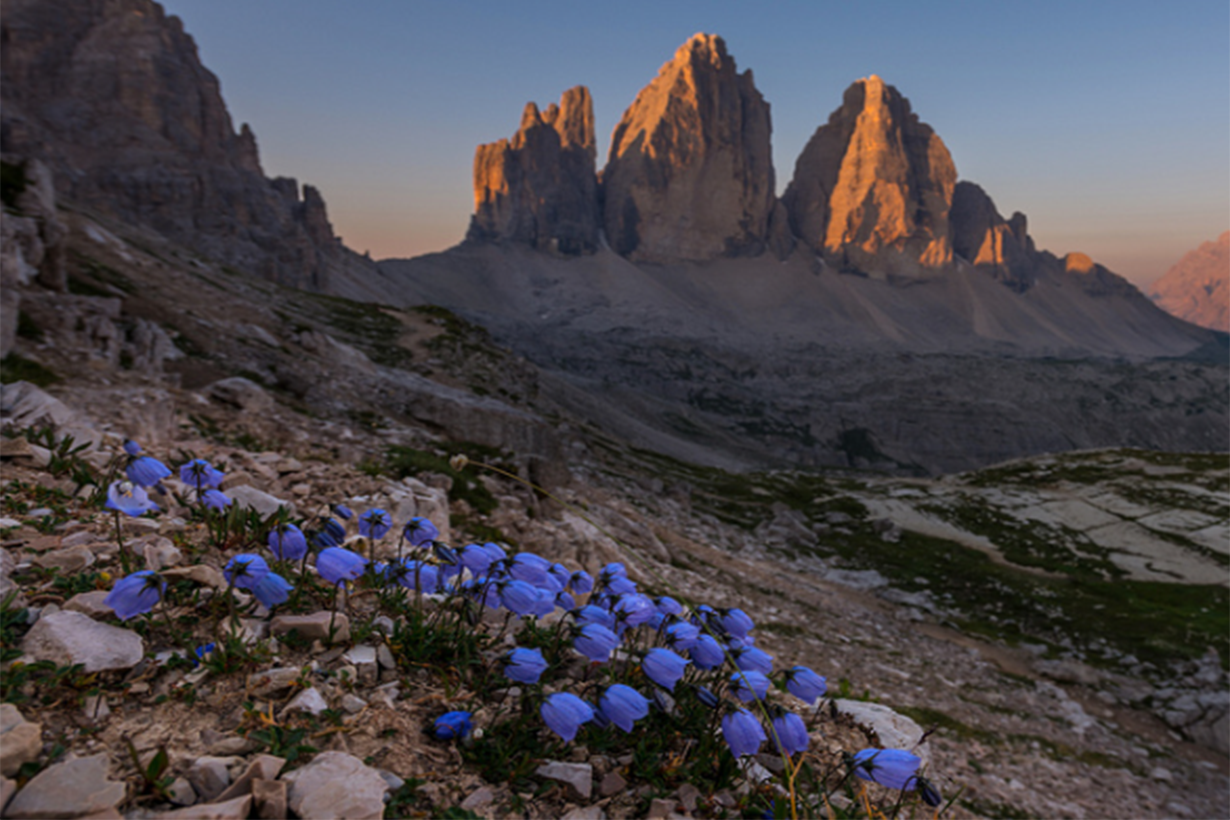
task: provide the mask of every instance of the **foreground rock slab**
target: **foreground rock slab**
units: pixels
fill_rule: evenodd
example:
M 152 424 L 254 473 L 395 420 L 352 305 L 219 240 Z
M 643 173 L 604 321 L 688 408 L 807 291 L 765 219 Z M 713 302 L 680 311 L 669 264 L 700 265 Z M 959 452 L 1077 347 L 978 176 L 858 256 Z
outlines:
M 297 816 L 306 820 L 321 820 L 344 817 L 348 820 L 380 820 L 384 812 L 384 796 L 390 787 L 377 772 L 352 755 L 340 752 L 325 752 L 314 758 L 311 763 L 286 775 L 283 779 L 290 784 L 289 807 Z
M 106 753 L 87 757 L 70 759 L 49 767 L 30 780 L 11 801 L 5 816 L 17 820 L 62 820 L 106 811 L 118 805 L 126 795 L 125 784 L 108 779 L 109 764 Z
M 144 643 L 141 637 L 132 631 L 97 622 L 81 612 L 61 611 L 41 617 L 22 641 L 21 648 L 31 660 L 47 660 L 62 665 L 82 664 L 86 673 L 128 669 L 140 662 L 144 654 Z

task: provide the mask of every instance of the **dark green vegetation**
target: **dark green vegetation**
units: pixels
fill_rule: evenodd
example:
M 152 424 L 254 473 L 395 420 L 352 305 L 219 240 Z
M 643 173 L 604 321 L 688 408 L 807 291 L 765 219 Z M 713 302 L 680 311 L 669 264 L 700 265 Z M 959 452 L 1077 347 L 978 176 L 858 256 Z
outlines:
M 0 199 L 5 207 L 15 209 L 17 199 L 25 189 L 27 183 L 24 164 L 5 162 L 0 162 Z
M 1001 548 L 1008 564 L 993 561 L 986 553 L 954 542 L 907 531 L 895 542 L 883 539 L 871 525 L 868 510 L 858 498 L 883 494 L 883 484 L 866 483 L 851 475 L 835 476 L 801 473 L 734 473 L 684 463 L 647 451 L 627 451 L 610 444 L 610 462 L 660 479 L 667 487 L 687 485 L 694 509 L 750 531 L 773 517 L 772 506 L 781 503 L 804 514 L 812 524 L 828 522 L 833 512 L 849 516 L 850 521 L 832 528 L 815 549 L 797 543 L 785 549 L 788 559 L 816 555 L 848 568 L 878 571 L 898 590 L 929 593 L 946 623 L 970 634 L 1015 644 L 1046 644 L 1052 657 L 1066 650 L 1083 652 L 1090 663 L 1112 665 L 1122 655 L 1162 668 L 1204 655 L 1210 646 L 1218 648 L 1224 665 L 1230 668 L 1230 591 L 1224 586 L 1126 580 L 1104 550 L 1078 532 L 1040 523 L 1023 523 L 972 495 L 962 503 L 928 504 L 925 508 L 970 532 L 984 535 Z M 1106 483 L 1119 492 L 1124 474 L 1148 478 L 1139 462 L 1169 468 L 1159 481 L 1180 482 L 1223 493 L 1227 492 L 1226 454 L 1176 454 L 1123 450 L 1106 453 L 1064 455 L 1045 466 L 1027 460 L 965 476 L 971 486 L 1043 486 L 1059 482 Z
M 19 381 L 26 381 L 40 387 L 44 387 L 61 381 L 60 377 L 53 371 L 34 361 L 21 356 L 14 352 L 10 352 L 0 363 L 0 383 L 8 384 Z

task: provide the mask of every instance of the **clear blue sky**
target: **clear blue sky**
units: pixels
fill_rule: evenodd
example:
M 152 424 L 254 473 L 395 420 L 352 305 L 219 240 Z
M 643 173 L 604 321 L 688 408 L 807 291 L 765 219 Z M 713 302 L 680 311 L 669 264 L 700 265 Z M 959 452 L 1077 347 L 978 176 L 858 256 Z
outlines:
M 379 258 L 411 256 L 447 247 L 462 239 L 472 208 L 472 162 L 475 145 L 511 136 L 529 99 L 545 106 L 574 84 L 589 85 L 595 101 L 600 167 L 621 113 L 681 43 L 698 30 L 722 35 L 740 69 L 752 68 L 757 86 L 772 106 L 774 159 L 780 189 L 789 182 L 798 153 L 854 80 L 876 73 L 900 90 L 947 144 L 961 177 L 982 184 L 1005 216 L 1023 210 L 1039 247 L 1061 254 L 1078 249 L 1142 285 L 1157 277 L 1184 252 L 1230 228 L 1230 4 L 1223 0 L 1077 0 L 1010 3 L 981 0 L 763 3 L 677 0 L 613 3 L 360 0 L 163 0 L 196 39 L 205 66 L 217 74 L 236 127 L 247 121 L 255 130 L 266 174 L 292 176 L 321 188 L 335 229 L 351 247 Z

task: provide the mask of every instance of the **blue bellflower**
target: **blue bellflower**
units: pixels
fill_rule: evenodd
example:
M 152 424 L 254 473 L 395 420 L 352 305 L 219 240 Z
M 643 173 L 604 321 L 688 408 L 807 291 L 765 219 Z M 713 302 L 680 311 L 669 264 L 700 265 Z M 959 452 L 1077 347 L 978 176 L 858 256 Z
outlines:
M 241 554 L 233 557 L 224 568 L 223 574 L 228 582 L 241 589 L 253 590 L 265 576 L 270 573 L 270 569 L 262 557 L 252 554 Z
M 403 536 L 411 546 L 419 547 L 432 542 L 439 537 L 438 528 L 428 519 L 421 517 L 413 517 L 408 521 L 403 530 Z
M 593 590 L 594 586 L 593 578 L 589 574 L 583 570 L 578 570 L 570 575 L 568 585 L 569 590 L 575 594 L 584 594 Z
M 224 474 L 214 468 L 208 461 L 201 459 L 194 459 L 180 466 L 180 479 L 183 483 L 200 491 L 209 488 L 217 488 L 224 478 Z
M 148 570 L 142 570 L 131 574 L 117 581 L 113 588 L 104 599 L 104 604 L 112 608 L 122 621 L 152 611 L 161 599 L 167 584 L 155 572 Z
M 735 660 L 737 667 L 742 670 L 755 671 L 765 675 L 772 674 L 773 658 L 762 650 L 754 647 L 745 647 L 740 649 L 732 649 L 731 653 Z
M 388 513 L 382 509 L 372 509 L 360 516 L 359 521 L 359 535 L 377 541 L 384 537 L 392 527 L 392 522 Z
M 689 651 L 689 655 L 696 667 L 706 671 L 722 666 L 725 660 L 725 654 L 721 645 L 711 636 L 707 634 L 701 634 Z
M 673 691 L 676 683 L 683 675 L 689 662 L 671 650 L 662 648 L 653 648 L 647 652 L 642 662 L 642 667 L 647 675 L 653 682 L 666 689 Z
M 767 738 L 759 721 L 748 711 L 744 709 L 739 709 L 722 717 L 721 726 L 723 735 L 733 755 L 737 758 L 754 754 L 759 750 L 760 746 Z
M 299 527 L 293 524 L 283 524 L 271 530 L 268 536 L 267 543 L 274 556 L 280 560 L 300 560 L 307 554 L 308 548 L 305 536 Z
M 200 501 L 207 507 L 216 511 L 223 511 L 232 504 L 232 499 L 219 490 L 213 489 L 203 491 Z
M 547 667 L 547 664 L 540 650 L 517 647 L 512 650 L 506 655 L 504 673 L 509 679 L 522 684 L 536 684 Z
M 592 662 L 604 663 L 608 660 L 612 651 L 619 643 L 619 638 L 607 627 L 599 623 L 588 623 L 580 627 L 579 632 L 574 640 L 574 647 Z
M 603 715 L 626 733 L 631 732 L 635 721 L 647 716 L 649 711 L 649 700 L 632 687 L 622 684 L 615 684 L 607 688 L 599 699 L 598 706 Z
M 156 485 L 163 479 L 171 475 L 171 471 L 160 461 L 154 458 L 146 456 L 141 456 L 131 461 L 127 466 L 125 472 L 130 481 L 143 487 L 152 487 Z
M 292 585 L 275 572 L 267 572 L 251 589 L 252 593 L 266 609 L 270 609 L 288 600 L 290 591 L 294 589 Z
M 754 627 L 754 623 L 747 614 L 740 609 L 720 610 L 719 622 L 723 630 L 732 636 L 739 638 L 745 638 Z
M 594 710 L 588 703 L 575 695 L 568 693 L 556 693 L 547 697 L 540 709 L 540 713 L 548 728 L 566 742 L 572 742 L 580 726 L 594 718 Z
M 138 517 L 150 511 L 158 511 L 158 505 L 150 500 L 144 488 L 129 481 L 116 481 L 111 484 L 108 489 L 106 508 L 124 513 L 129 516 Z
M 446 740 L 465 738 L 472 731 L 471 713 L 466 711 L 453 711 L 446 713 L 435 720 L 433 734 L 437 739 Z
M 819 675 L 809 668 L 802 666 L 796 666 L 784 672 L 787 690 L 796 697 L 808 703 L 813 703 L 827 692 L 826 678 Z
M 730 683 L 733 693 L 744 703 L 764 698 L 768 690 L 770 683 L 769 679 L 762 673 L 750 670 L 736 672 L 730 676 Z
M 882 749 L 868 748 L 860 751 L 854 755 L 855 766 L 854 773 L 863 780 L 868 780 L 893 789 L 903 789 L 914 786 L 916 772 L 921 762 L 919 757 L 907 751 L 898 749 Z
M 344 520 L 350 520 L 353 516 L 353 511 L 348 507 L 342 504 L 338 504 L 333 507 L 333 511 L 336 515 Z
M 786 712 L 772 720 L 773 740 L 775 748 L 780 752 L 789 756 L 808 749 L 810 739 L 803 719 L 795 713 Z
M 317 557 L 316 568 L 320 576 L 333 585 L 355 580 L 362 576 L 367 564 L 367 559 L 349 550 L 339 547 L 329 547 L 321 551 Z
M 126 438 L 123 442 L 123 448 L 126 454 L 130 456 L 139 456 L 143 449 L 140 444 L 133 440 Z

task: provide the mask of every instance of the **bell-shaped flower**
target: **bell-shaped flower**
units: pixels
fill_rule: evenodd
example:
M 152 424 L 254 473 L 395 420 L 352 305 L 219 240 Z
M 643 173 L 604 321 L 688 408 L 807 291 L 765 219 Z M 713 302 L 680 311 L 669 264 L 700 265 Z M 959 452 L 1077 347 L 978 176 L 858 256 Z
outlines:
M 277 526 L 269 532 L 267 543 L 272 553 L 277 559 L 296 561 L 302 559 L 307 553 L 308 548 L 305 535 L 297 525 L 287 523 Z
M 371 509 L 359 517 L 359 535 L 377 541 L 384 537 L 392 527 L 392 519 L 384 509 Z
M 466 711 L 453 711 L 444 714 L 434 722 L 433 734 L 437 739 L 446 740 L 465 738 L 472 731 L 471 713 Z
M 737 758 L 754 754 L 759 750 L 761 743 L 767 739 L 763 728 L 758 720 L 747 709 L 738 709 L 724 716 L 721 721 L 722 733 L 733 755 Z
M 227 581 L 234 586 L 242 589 L 253 590 L 271 570 L 263 558 L 254 554 L 241 554 L 233 557 L 224 568 L 223 573 Z
M 509 679 L 522 684 L 536 684 L 547 667 L 547 664 L 540 650 L 517 647 L 512 650 L 505 656 L 504 665 L 504 673 Z
M 632 687 L 622 684 L 614 684 L 606 689 L 597 703 L 602 714 L 626 733 L 631 732 L 635 721 L 645 717 L 649 710 L 649 700 Z
M 719 706 L 720 700 L 717 695 L 707 688 L 703 686 L 696 686 L 695 689 L 698 700 L 700 700 L 702 704 L 711 709 L 715 709 Z
M 759 672 L 765 675 L 771 674 L 773 667 L 773 658 L 762 650 L 754 647 L 745 647 L 740 649 L 732 649 L 731 653 L 735 660 L 736 665 L 739 669 Z
M 143 487 L 153 487 L 163 479 L 172 474 L 169 468 L 159 460 L 148 456 L 142 456 L 132 460 L 127 466 L 125 470 L 127 476 L 130 481 Z
M 583 625 L 589 623 L 596 623 L 613 630 L 615 626 L 615 619 L 614 615 L 604 608 L 591 604 L 589 604 L 575 611 L 574 615 L 579 625 Z
M 722 628 L 730 635 L 737 638 L 744 638 L 754 628 L 754 624 L 750 617 L 740 609 L 721 610 L 719 614 L 719 622 Z
M 593 708 L 586 702 L 575 695 L 568 693 L 556 693 L 547 697 L 540 709 L 540 713 L 548 728 L 566 742 L 572 742 L 580 726 L 594 718 Z
M 339 543 L 345 539 L 346 533 L 345 527 L 340 522 L 333 518 L 326 518 L 322 523 L 322 530 Z
M 354 515 L 352 510 L 348 506 L 341 504 L 337 504 L 332 508 L 334 513 L 336 515 L 344 520 L 350 520 Z
M 431 564 L 415 560 L 405 559 L 403 565 L 407 571 L 399 579 L 402 586 L 425 593 L 433 593 L 437 591 L 439 583 L 437 568 Z
M 429 519 L 422 517 L 412 517 L 403 528 L 403 536 L 411 546 L 418 547 L 431 543 L 439 537 L 439 530 Z
M 615 561 L 604 566 L 598 573 L 596 584 L 600 589 L 606 588 L 614 579 L 622 577 L 626 579 L 627 575 L 626 567 L 621 563 Z
M 251 589 L 252 593 L 267 610 L 288 601 L 290 591 L 294 589 L 292 585 L 275 572 L 268 572 Z
M 787 690 L 796 697 L 808 703 L 813 703 L 827 692 L 826 678 L 819 675 L 809 668 L 802 666 L 796 666 L 784 672 Z
M 558 608 L 564 610 L 565 612 L 570 611 L 575 608 L 576 604 L 575 600 L 571 594 L 565 591 L 561 591 L 555 595 L 553 608 Z
M 496 543 L 492 542 L 485 542 L 482 547 L 492 558 L 492 562 L 507 560 L 507 554 L 503 547 Z
M 772 719 L 773 744 L 778 751 L 789 756 L 807 749 L 810 741 L 806 726 L 802 718 L 797 714 L 790 712 L 786 712 Z
M 613 609 L 617 623 L 623 623 L 630 627 L 635 627 L 647 622 L 651 619 L 656 612 L 652 599 L 642 594 L 635 593 L 623 595 Z
M 593 590 L 594 586 L 594 580 L 585 570 L 578 570 L 570 575 L 567 586 L 569 590 L 575 594 L 584 594 Z
M 637 587 L 636 583 L 626 576 L 618 576 L 611 579 L 610 582 L 603 587 L 604 591 L 617 596 L 631 595 L 637 593 Z
M 555 563 L 550 568 L 549 573 L 555 580 L 558 584 L 561 590 L 567 589 L 569 583 L 571 578 L 571 574 L 566 567 L 559 563 Z
M 898 749 L 881 749 L 869 748 L 860 751 L 854 755 L 854 774 L 864 780 L 868 780 L 893 789 L 902 789 L 910 787 L 921 762 L 919 757 L 907 751 Z
M 741 701 L 746 702 L 764 698 L 768 690 L 770 683 L 769 679 L 763 674 L 756 671 L 747 670 L 737 672 L 731 675 L 730 682 L 732 691 Z
M 539 605 L 539 598 L 541 590 L 527 582 L 520 580 L 511 580 L 500 585 L 501 600 L 505 608 L 519 616 L 534 615 Z
M 137 615 L 148 613 L 157 605 L 165 591 L 166 583 L 152 570 L 142 570 L 131 574 L 119 580 L 104 599 L 103 603 L 112 608 L 121 620 L 127 620 Z
M 907 790 L 917 790 L 922 801 L 930 807 L 937 808 L 943 803 L 943 797 L 941 792 L 935 785 L 925 778 L 920 776 L 916 776 L 908 780 L 904 788 Z
M 654 599 L 655 606 L 662 614 L 667 615 L 680 616 L 683 610 L 682 605 L 676 600 L 669 596 L 662 596 Z
M 214 489 L 210 489 L 203 492 L 200 499 L 203 505 L 216 511 L 223 511 L 232 504 L 232 499 L 219 490 Z
M 152 511 L 158 511 L 158 505 L 150 500 L 144 488 L 129 481 L 116 481 L 111 484 L 108 489 L 106 508 L 124 513 L 129 516 L 138 517 Z
M 552 563 L 534 553 L 522 552 L 512 557 L 509 567 L 509 574 L 515 579 L 523 581 L 536 587 L 541 587 L 548 583 L 549 571 Z
M 492 556 L 478 544 L 468 544 L 456 550 L 457 557 L 461 565 L 467 569 L 476 577 L 486 575 L 492 563 Z
M 599 623 L 591 622 L 579 627 L 579 631 L 573 643 L 575 649 L 583 654 L 592 662 L 604 663 L 608 660 L 612 651 L 619 643 L 619 638 L 607 627 Z
M 676 683 L 683 675 L 689 662 L 671 650 L 663 648 L 653 648 L 648 651 L 642 661 L 642 667 L 645 673 L 653 682 L 666 689 L 673 691 Z
M 696 643 L 700 636 L 698 627 L 690 623 L 682 621 L 678 621 L 667 626 L 665 630 L 665 639 L 668 646 L 677 651 L 685 651 L 691 649 Z
M 224 474 L 213 467 L 208 461 L 201 459 L 193 459 L 179 467 L 180 480 L 185 484 L 199 491 L 209 488 L 217 488 L 224 479 Z
M 696 643 L 688 650 L 689 656 L 697 668 L 705 670 L 715 669 L 723 665 L 725 658 L 723 647 L 711 636 L 707 634 L 702 634 L 697 639 Z
M 126 438 L 123 442 L 123 448 L 126 454 L 130 456 L 138 456 L 143 450 L 140 444 L 133 440 Z
M 355 580 L 362 576 L 368 562 L 363 556 L 341 547 L 331 547 L 322 550 L 317 557 L 315 566 L 320 576 L 328 583 L 333 585 Z

